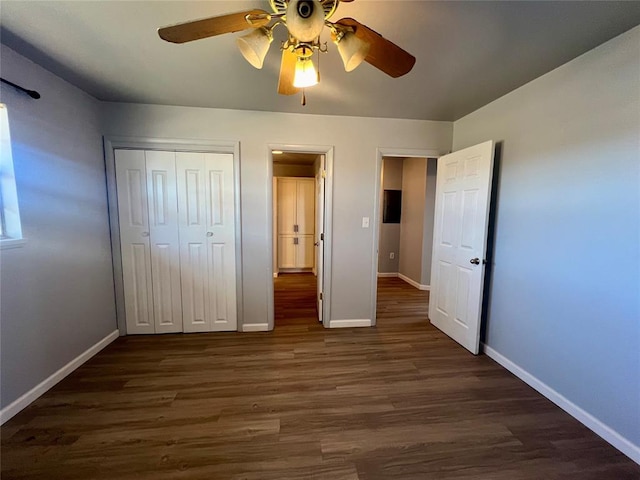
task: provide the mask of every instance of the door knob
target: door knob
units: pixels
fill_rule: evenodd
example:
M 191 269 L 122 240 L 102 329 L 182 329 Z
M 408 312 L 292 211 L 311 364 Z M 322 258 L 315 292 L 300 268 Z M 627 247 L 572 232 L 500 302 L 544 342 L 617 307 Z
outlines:
M 480 264 L 480 259 L 476 257 L 476 258 L 471 259 L 470 262 L 471 264 L 478 265 Z
M 145 232 L 147 231 L 143 232 L 142 231 L 142 235 L 143 237 L 147 237 L 149 236 L 149 232 Z
M 211 237 L 213 236 L 213 232 L 207 232 L 206 235 L 207 237 Z

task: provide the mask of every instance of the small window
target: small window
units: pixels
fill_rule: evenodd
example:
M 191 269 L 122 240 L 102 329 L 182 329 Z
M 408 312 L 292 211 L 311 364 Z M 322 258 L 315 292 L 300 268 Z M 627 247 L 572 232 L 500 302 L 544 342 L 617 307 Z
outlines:
M 0 103 L 0 248 L 9 248 L 19 246 L 24 243 L 21 226 L 18 204 L 16 185 L 14 172 L 7 106 Z

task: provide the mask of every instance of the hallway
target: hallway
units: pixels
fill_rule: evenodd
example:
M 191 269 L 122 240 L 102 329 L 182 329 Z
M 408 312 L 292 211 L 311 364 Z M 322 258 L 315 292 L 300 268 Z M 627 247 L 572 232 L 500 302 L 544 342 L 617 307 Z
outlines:
M 286 326 L 299 326 L 311 328 L 316 327 L 323 327 L 318 321 L 316 302 L 316 276 L 311 273 L 281 273 L 278 277 L 274 279 L 274 317 L 275 327 Z
M 311 328 L 322 326 L 317 320 L 316 297 L 316 277 L 311 273 L 289 273 L 279 275 L 274 281 L 274 294 L 275 326 L 300 326 Z M 429 292 L 419 290 L 398 278 L 378 278 L 377 321 L 377 326 L 388 326 L 418 324 L 422 323 L 433 329 L 428 321 L 428 312 Z

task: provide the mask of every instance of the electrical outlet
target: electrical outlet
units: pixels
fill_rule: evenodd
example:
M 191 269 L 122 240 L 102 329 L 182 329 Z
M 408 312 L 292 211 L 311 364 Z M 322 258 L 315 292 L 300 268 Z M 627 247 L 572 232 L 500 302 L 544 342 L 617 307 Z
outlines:
M 393 252 L 392 252 L 389 254 L 389 258 L 392 259 L 396 258 L 395 257 L 395 253 Z

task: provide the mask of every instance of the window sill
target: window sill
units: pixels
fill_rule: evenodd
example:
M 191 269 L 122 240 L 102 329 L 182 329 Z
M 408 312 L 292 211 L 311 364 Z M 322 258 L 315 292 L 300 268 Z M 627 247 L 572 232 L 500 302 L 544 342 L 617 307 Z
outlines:
M 0 250 L 18 248 L 23 247 L 26 243 L 27 242 L 25 238 L 19 239 L 14 239 L 9 238 L 5 239 L 0 239 Z

